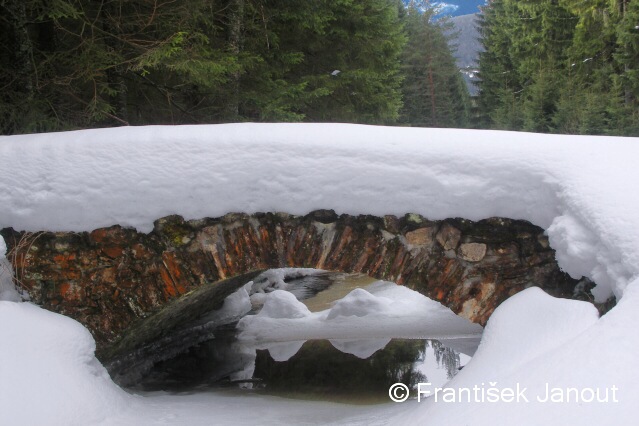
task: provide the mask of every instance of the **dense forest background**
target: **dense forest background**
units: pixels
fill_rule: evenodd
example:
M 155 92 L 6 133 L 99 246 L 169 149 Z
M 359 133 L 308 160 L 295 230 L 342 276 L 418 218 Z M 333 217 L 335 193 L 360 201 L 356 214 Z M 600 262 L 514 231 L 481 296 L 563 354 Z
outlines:
M 491 0 L 480 16 L 480 31 L 485 51 L 480 54 L 480 94 L 478 101 L 481 120 L 479 126 L 488 128 L 578 134 L 639 135 L 639 0 Z
M 321 0 L 292 2 L 283 0 L 0 0 L 0 135 L 123 125 L 211 123 L 254 121 L 313 122 L 347 122 L 413 126 L 490 128 L 547 132 L 634 135 L 639 134 L 639 0 L 491 0 L 484 8 L 478 21 L 484 49 L 479 58 L 479 96 L 470 96 L 453 55 L 455 34 L 448 20 L 441 18 L 428 1 L 376 0 Z

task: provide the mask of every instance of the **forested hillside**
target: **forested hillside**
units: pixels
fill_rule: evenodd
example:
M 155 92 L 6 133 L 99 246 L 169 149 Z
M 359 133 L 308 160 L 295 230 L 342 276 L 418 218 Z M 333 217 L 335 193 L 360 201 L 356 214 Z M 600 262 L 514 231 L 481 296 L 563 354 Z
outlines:
M 602 1 L 550 0 L 521 1 L 509 0 L 491 0 L 482 15 L 481 30 L 485 51 L 480 56 L 481 95 L 479 101 L 484 127 L 490 128 L 577 134 L 598 134 L 639 135 L 639 2 L 627 0 Z
M 456 71 L 450 67 L 450 50 L 442 40 L 441 27 L 425 17 L 432 15 L 428 1 L 412 2 L 407 9 L 401 0 L 357 0 L 297 2 L 278 0 L 202 0 L 158 2 L 154 0 L 56 0 L 7 0 L 0 3 L 0 133 L 9 134 L 134 124 L 169 124 L 256 121 L 288 121 L 426 124 L 445 126 L 463 125 L 463 108 L 448 104 L 464 102 L 455 81 Z

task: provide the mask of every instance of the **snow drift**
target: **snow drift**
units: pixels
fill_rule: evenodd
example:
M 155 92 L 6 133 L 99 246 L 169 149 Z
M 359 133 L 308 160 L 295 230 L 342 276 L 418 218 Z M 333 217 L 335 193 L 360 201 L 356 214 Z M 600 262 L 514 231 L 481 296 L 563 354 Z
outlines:
M 9 424 L 20 425 L 82 425 L 91 424 L 102 420 L 126 406 L 128 395 L 112 382 L 107 372 L 94 356 L 95 344 L 89 332 L 74 320 L 39 308 L 29 303 L 17 303 L 0 301 L 0 417 Z

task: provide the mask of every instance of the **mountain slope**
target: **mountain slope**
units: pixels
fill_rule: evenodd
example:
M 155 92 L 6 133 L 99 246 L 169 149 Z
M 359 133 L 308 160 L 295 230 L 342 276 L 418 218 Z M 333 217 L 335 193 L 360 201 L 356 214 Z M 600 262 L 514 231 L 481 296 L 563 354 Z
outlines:
M 480 37 L 477 27 L 477 14 L 470 14 L 453 17 L 450 19 L 454 26 L 454 31 L 458 35 L 452 42 L 456 48 L 454 55 L 457 61 L 457 64 L 464 76 L 471 96 L 476 96 L 478 92 L 476 85 L 472 83 L 478 80 L 477 75 L 478 55 L 482 48 Z

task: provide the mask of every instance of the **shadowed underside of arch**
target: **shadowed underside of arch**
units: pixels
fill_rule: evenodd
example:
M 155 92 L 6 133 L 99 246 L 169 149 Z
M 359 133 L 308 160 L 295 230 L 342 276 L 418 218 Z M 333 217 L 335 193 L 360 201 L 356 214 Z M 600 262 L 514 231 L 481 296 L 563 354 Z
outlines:
M 385 217 L 337 215 L 332 211 L 315 211 L 303 217 L 280 213 L 229 214 L 222 217 L 187 221 L 177 215 L 158 219 L 149 235 L 117 226 L 86 232 L 28 233 L 5 229 L 1 231 L 9 248 L 8 257 L 14 267 L 16 283 L 26 289 L 34 302 L 52 311 L 67 315 L 83 323 L 94 334 L 100 358 L 109 359 L 163 337 L 172 330 L 208 311 L 219 307 L 225 297 L 263 270 L 284 267 L 300 267 L 359 273 L 404 285 L 440 302 L 471 321 L 484 324 L 495 308 L 508 297 L 530 286 L 538 286 L 554 296 L 572 297 L 578 282 L 561 271 L 542 229 L 524 221 L 496 218 L 475 222 L 462 219 L 431 221 L 414 214 Z

